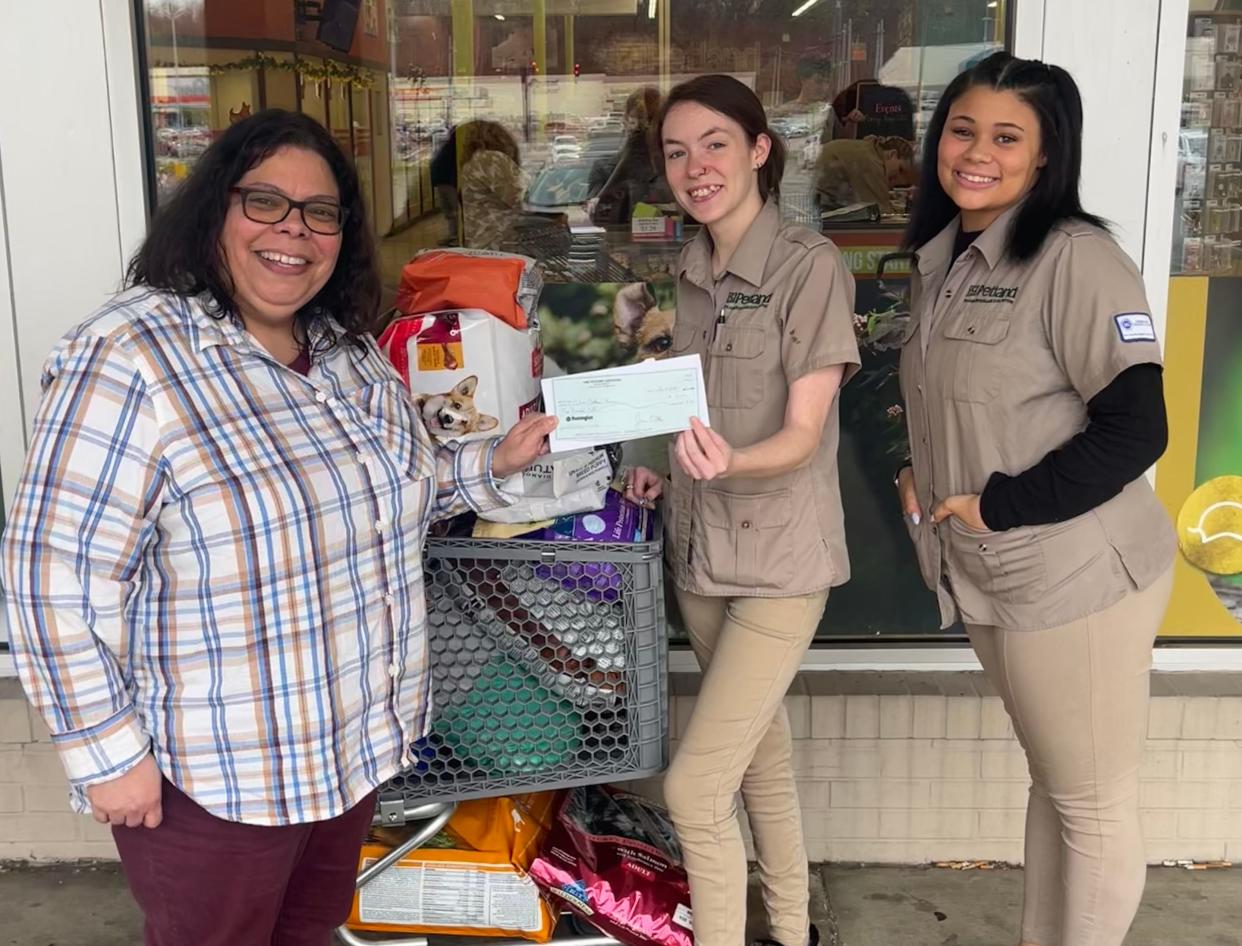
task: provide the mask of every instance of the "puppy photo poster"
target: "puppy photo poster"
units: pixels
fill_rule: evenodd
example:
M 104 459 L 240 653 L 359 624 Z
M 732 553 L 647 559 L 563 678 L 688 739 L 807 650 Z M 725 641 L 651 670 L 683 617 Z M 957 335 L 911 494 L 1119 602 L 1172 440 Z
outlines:
M 548 283 L 543 290 L 539 309 L 545 377 L 617 367 L 666 357 L 671 347 L 675 310 L 675 285 L 670 278 L 653 281 L 626 283 Z M 641 465 L 665 474 L 669 472 L 668 437 L 655 437 L 626 443 L 623 447 L 623 465 Z

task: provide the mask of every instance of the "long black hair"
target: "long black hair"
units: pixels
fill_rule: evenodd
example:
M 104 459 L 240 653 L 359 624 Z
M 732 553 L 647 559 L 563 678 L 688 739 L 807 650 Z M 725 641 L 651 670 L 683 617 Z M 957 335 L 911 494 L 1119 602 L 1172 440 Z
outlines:
M 920 182 L 913 213 L 903 241 L 906 248 L 919 249 L 943 230 L 960 211 L 939 183 L 938 150 L 949 113 L 955 100 L 968 90 L 978 86 L 1015 93 L 1032 108 L 1038 117 L 1045 163 L 1016 216 L 1007 241 L 1007 254 L 1022 262 L 1035 256 L 1053 226 L 1066 219 L 1078 220 L 1108 230 L 1107 222 L 1083 209 L 1079 194 L 1081 172 L 1083 111 L 1080 93 L 1072 76 L 1062 68 L 1034 60 L 1020 59 L 999 51 L 959 75 L 949 84 L 933 115 L 926 135 Z
M 337 184 L 341 206 L 346 212 L 339 255 L 333 272 L 323 287 L 295 316 L 307 339 L 313 338 L 312 328 L 324 328 L 324 318 L 330 316 L 341 325 L 349 342 L 361 345 L 361 337 L 372 329 L 378 311 L 381 288 L 374 247 L 356 170 L 324 126 L 305 115 L 280 109 L 266 109 L 231 126 L 204 152 L 186 179 L 156 213 L 143 244 L 131 260 L 126 275 L 127 286 L 143 285 L 188 296 L 210 293 L 209 313 L 217 318 L 239 318 L 232 279 L 226 266 L 220 238 L 232 198 L 231 189 L 246 173 L 283 147 L 303 148 L 324 158 Z M 320 351 L 333 347 L 339 339 L 329 332 L 319 344 Z
M 663 173 L 664 157 L 662 129 L 668 114 L 675 105 L 684 102 L 695 102 L 730 118 L 742 127 L 751 146 L 762 135 L 766 135 L 771 143 L 766 162 L 757 170 L 760 198 L 766 201 L 770 196 L 778 200 L 786 159 L 786 149 L 783 139 L 769 126 L 766 113 L 760 100 L 753 90 L 732 76 L 720 74 L 700 75 L 680 84 L 671 89 L 653 129 L 652 153 L 657 163 L 657 169 Z

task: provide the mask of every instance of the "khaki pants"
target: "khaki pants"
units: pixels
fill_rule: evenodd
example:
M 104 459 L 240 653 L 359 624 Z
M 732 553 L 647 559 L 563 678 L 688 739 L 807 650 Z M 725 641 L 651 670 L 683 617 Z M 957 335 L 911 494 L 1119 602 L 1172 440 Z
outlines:
M 1132 594 L 1106 610 L 1062 627 L 1035 631 L 1015 631 L 968 625 L 967 632 L 988 678 L 1000 694 L 1028 759 L 1031 781 L 1026 823 L 1022 943 L 1040 946 L 1122 946 L 1144 889 L 1146 869 L 1138 806 L 1138 775 L 1145 740 L 1153 643 L 1171 592 L 1172 571 L 1145 590 Z
M 777 599 L 703 597 L 678 591 L 677 598 L 690 639 L 703 672 L 699 696 L 665 780 L 665 798 L 680 841 L 690 886 L 696 946 L 738 946 L 744 942 L 746 914 L 746 856 L 734 799 L 740 788 L 753 835 L 771 936 L 786 946 L 804 946 L 809 935 L 808 870 L 792 761 L 790 727 L 783 700 L 821 618 L 828 591 L 806 596 Z

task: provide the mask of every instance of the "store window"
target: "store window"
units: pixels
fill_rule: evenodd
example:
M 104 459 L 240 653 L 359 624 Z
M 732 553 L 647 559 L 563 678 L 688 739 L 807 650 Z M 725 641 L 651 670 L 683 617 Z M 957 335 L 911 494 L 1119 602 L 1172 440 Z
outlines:
M 1177 523 L 1183 556 L 1164 633 L 1171 636 L 1242 636 L 1242 409 L 1242 196 L 1242 11 L 1237 3 L 1192 1 L 1187 31 L 1169 304 L 1166 338 L 1166 382 L 1171 434 L 1170 446 L 1157 471 L 1157 488 Z
M 1005 44 L 1014 0 L 293 0 L 139 0 L 145 36 L 154 201 L 172 192 L 213 137 L 245 114 L 271 105 L 302 110 L 324 123 L 358 164 L 381 251 L 386 288 L 393 299 L 403 265 L 421 250 L 447 244 L 524 252 L 542 261 L 547 282 L 541 314 L 548 370 L 584 370 L 637 357 L 616 298 L 623 285 L 647 283 L 650 307 L 633 318 L 673 318 L 672 272 L 681 241 L 693 233 L 653 165 L 644 134 L 671 85 L 702 72 L 727 72 L 756 89 L 789 150 L 780 203 L 784 214 L 827 233 L 839 244 L 858 280 L 858 329 L 864 352 L 864 374 L 843 394 L 841 470 L 854 578 L 831 596 L 823 637 L 928 636 L 940 633 L 934 599 L 922 586 L 890 485 L 903 429 L 895 378 L 896 342 L 905 312 L 910 257 L 899 252 L 923 133 L 942 92 L 957 73 Z M 662 462 L 659 443 L 632 446 L 629 459 Z

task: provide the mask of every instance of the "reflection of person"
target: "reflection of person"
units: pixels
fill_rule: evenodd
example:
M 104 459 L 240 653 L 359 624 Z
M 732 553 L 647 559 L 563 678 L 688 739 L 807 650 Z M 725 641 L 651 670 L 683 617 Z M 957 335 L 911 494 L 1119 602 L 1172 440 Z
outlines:
M 462 150 L 462 168 L 459 180 L 465 227 L 465 245 L 474 248 L 498 249 L 509 238 L 520 215 L 524 184 L 517 143 L 503 126 L 493 121 L 477 120 L 459 130 L 467 135 Z
M 782 219 L 776 202 L 786 154 L 753 91 L 729 76 L 703 76 L 673 88 L 658 127 L 667 179 L 678 202 L 705 226 L 680 257 L 672 355 L 697 355 L 704 361 L 712 428 L 694 424 L 675 440 L 666 548 L 686 629 L 704 673 L 697 704 L 665 781 L 664 794 L 682 846 L 695 916 L 695 941 L 702 946 L 731 946 L 743 937 L 746 897 L 746 860 L 733 800 L 740 788 L 754 834 L 772 935 L 781 945 L 800 946 L 819 940 L 808 921 L 807 865 L 791 758 L 790 729 L 782 701 L 821 619 L 829 590 L 849 578 L 837 471 L 838 389 L 860 363 L 853 328 L 853 281 L 837 249 L 822 235 Z M 660 495 L 662 480 L 649 469 L 635 469 L 628 480 L 639 501 Z
M 822 53 L 808 52 L 799 58 L 796 64 L 796 74 L 800 84 L 799 93 L 795 98 L 771 110 L 770 118 L 802 115 L 816 110 L 831 98 L 833 64 L 830 57 Z
M 914 186 L 915 178 L 913 145 L 907 140 L 899 138 L 871 138 L 861 140 L 842 139 L 825 142 L 816 163 L 815 176 L 816 191 L 821 209 L 833 209 L 856 203 L 876 203 L 883 214 L 893 214 L 891 188 Z
M 636 90 L 627 99 L 624 118 L 626 138 L 612 171 L 595 196 L 595 203 L 591 216 L 596 225 L 629 223 L 634 205 L 640 202 L 669 203 L 672 197 L 651 155 L 650 130 L 660 109 L 660 94 L 657 88 L 647 86 Z
M 1169 597 L 1176 542 L 1167 516 L 1143 474 L 1163 452 L 1167 438 L 1159 350 L 1141 275 L 1097 219 L 1078 203 L 1083 113 L 1077 86 L 1065 70 L 998 52 L 953 80 L 930 122 L 919 200 L 906 239 L 919 258 L 913 284 L 911 332 L 899 365 L 913 459 L 897 480 L 924 577 L 938 597 L 945 627 L 960 617 L 990 682 L 998 689 L 1028 758 L 1032 782 L 1027 817 L 1022 944 L 1120 946 L 1138 906 L 1146 877 L 1138 807 L 1138 773 L 1145 737 L 1152 644 Z
M 847 87 L 832 101 L 831 125 L 831 134 L 824 137 L 861 139 L 870 136 L 900 138 L 911 142 L 915 138 L 913 102 L 905 91 L 898 87 L 882 85 L 875 80 L 859 80 Z
M 593 206 L 595 197 L 601 192 L 619 163 L 620 151 L 619 151 L 594 159 L 588 175 L 588 194 L 591 199 L 589 206 Z
M 459 222 L 460 206 L 458 190 L 458 164 L 457 141 L 458 130 L 455 126 L 449 132 L 447 137 L 435 154 L 429 164 L 429 178 L 448 228 L 447 238 L 443 241 L 445 245 L 456 245 L 459 241 Z
M 368 333 L 381 291 L 357 173 L 327 131 L 306 116 L 273 109 L 236 123 L 207 150 L 183 186 L 161 207 L 129 270 L 129 288 L 64 337 L 46 362 L 43 397 L 1 555 L 17 669 L 32 702 L 47 722 L 72 784 L 75 807 L 111 826 L 132 892 L 145 913 L 147 944 L 298 943 L 325 946 L 351 906 L 360 843 L 373 815 L 375 788 L 404 767 L 408 747 L 427 730 L 428 665 L 419 549 L 430 519 L 506 502 L 492 482 L 535 459 L 551 420 L 523 421 L 505 439 L 450 449 L 433 446 L 396 375 Z

